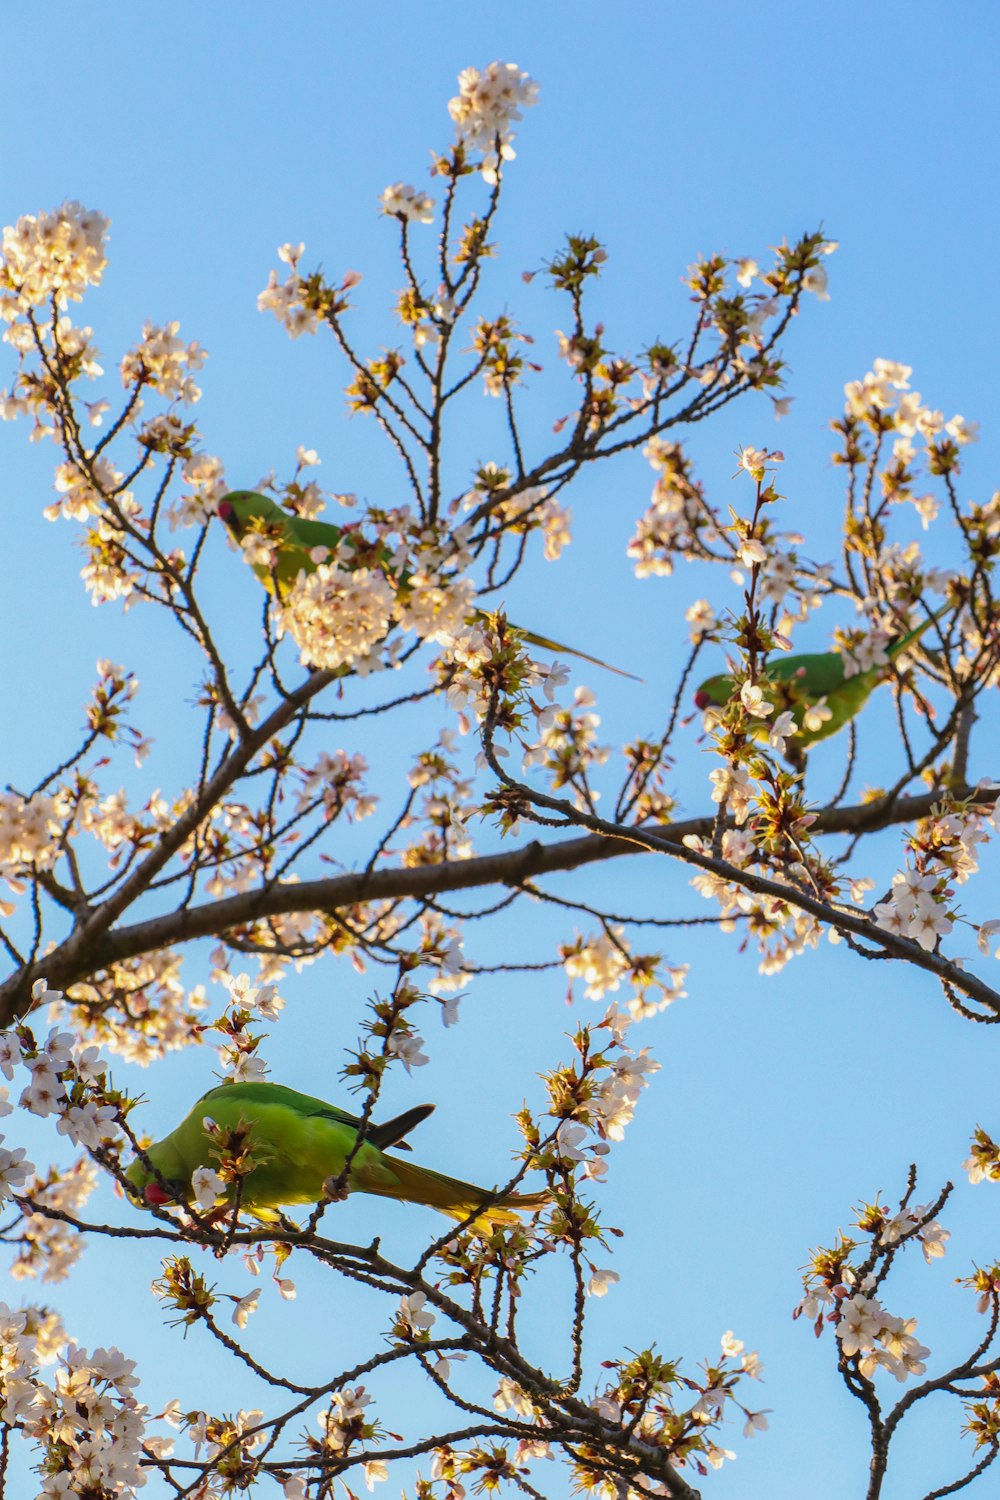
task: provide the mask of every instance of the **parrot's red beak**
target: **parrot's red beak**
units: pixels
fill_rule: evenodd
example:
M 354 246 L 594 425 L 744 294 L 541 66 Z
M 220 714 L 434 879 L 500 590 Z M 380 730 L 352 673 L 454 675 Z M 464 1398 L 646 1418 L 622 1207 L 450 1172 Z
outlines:
M 229 525 L 233 519 L 235 514 L 234 508 L 231 502 L 224 500 L 219 502 L 217 509 L 217 514 L 224 524 Z
M 170 1195 L 163 1190 L 157 1183 L 151 1182 L 145 1186 L 145 1197 L 147 1202 L 154 1206 L 162 1206 L 172 1201 Z
M 708 708 L 712 700 L 708 692 L 704 690 L 699 690 L 694 696 L 694 702 L 697 708 L 703 711 Z

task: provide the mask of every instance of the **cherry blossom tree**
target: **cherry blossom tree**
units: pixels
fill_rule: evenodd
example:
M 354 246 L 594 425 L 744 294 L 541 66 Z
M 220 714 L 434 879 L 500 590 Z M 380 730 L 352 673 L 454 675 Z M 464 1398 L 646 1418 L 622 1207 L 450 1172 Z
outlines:
M 72 1275 L 86 1245 L 142 1241 L 163 1255 L 153 1299 L 183 1333 L 174 1401 L 158 1412 L 143 1403 L 127 1350 L 81 1347 L 47 1303 L 0 1308 L 0 1476 L 29 1454 L 39 1495 L 218 1497 L 251 1491 L 305 1500 L 393 1481 L 430 1500 L 508 1489 L 535 1497 L 566 1483 L 603 1497 L 696 1496 L 700 1477 L 725 1464 L 734 1418 L 749 1436 L 768 1425 L 755 1390 L 762 1363 L 730 1330 L 704 1360 L 658 1353 L 662 1329 L 639 1352 L 593 1348 L 587 1311 L 619 1278 L 607 1262 L 613 1235 L 593 1199 L 657 1064 L 634 1030 L 684 995 L 686 963 L 643 939 L 707 921 L 733 941 L 733 961 L 775 972 L 827 936 L 864 961 L 906 966 L 971 1025 L 1000 1022 L 1000 994 L 987 975 L 1000 921 L 967 917 L 960 897 L 998 823 L 997 785 L 973 753 L 979 701 L 1000 679 L 1000 632 L 991 583 L 1000 545 L 1000 496 L 967 504 L 956 483 L 975 424 L 925 405 L 905 364 L 883 359 L 847 388 L 834 451 L 846 484 L 840 557 L 815 559 L 795 500 L 780 493 L 782 453 L 746 442 L 729 497 L 710 496 L 684 446 L 685 432 L 753 391 L 787 410 L 785 341 L 812 299 L 826 300 L 830 241 L 817 230 L 759 259 L 706 256 L 689 267 L 690 324 L 627 354 L 590 310 L 607 258 L 597 237 L 574 233 L 534 272 L 559 300 L 565 411 L 542 446 L 527 415 L 542 349 L 485 288 L 519 124 L 538 88 L 517 66 L 496 63 L 460 75 L 452 143 L 434 155 L 430 191 L 397 181 L 379 199 L 398 246 L 403 286 L 393 306 L 400 344 L 367 357 L 351 332 L 359 275 L 327 275 L 289 243 L 258 301 L 291 336 L 330 339 L 347 372 L 347 409 L 376 423 L 399 464 L 399 491 L 378 505 L 321 489 L 312 449 L 257 483 L 287 520 L 250 526 L 239 550 L 263 587 L 250 653 L 229 650 L 224 606 L 203 580 L 231 482 L 192 419 L 205 352 L 173 323 L 149 326 L 118 362 L 124 393 L 107 384 L 93 333 L 74 312 L 107 270 L 108 220 L 75 202 L 22 218 L 3 233 L 0 308 L 14 365 L 0 412 L 59 449 L 49 519 L 83 529 L 82 585 L 107 616 L 108 644 L 76 744 L 67 725 L 48 726 L 34 783 L 0 795 L 1 944 L 0 1057 L 9 1127 L 0 1172 L 14 1276 L 57 1283 Z M 546 965 L 606 1008 L 575 1025 L 564 1058 L 544 1058 L 544 1105 L 518 1112 L 519 1153 L 503 1192 L 545 1186 L 548 1207 L 517 1226 L 441 1223 L 412 1262 L 335 1238 L 333 1212 L 347 1172 L 302 1219 L 257 1223 L 239 1204 L 255 1142 L 221 1134 L 187 1201 L 135 1202 L 124 1171 L 148 1146 L 138 1094 L 115 1084 L 111 1062 L 155 1071 L 169 1053 L 214 1042 L 227 1080 L 266 1079 L 266 1030 L 303 1025 L 284 1008 L 298 971 L 327 978 L 348 962 L 373 979 L 356 1049 L 341 1061 L 365 1138 L 387 1079 L 424 1063 L 428 1015 L 460 1025 L 460 995 L 477 975 L 480 923 L 539 904 L 561 925 Z M 639 580 L 671 574 L 683 562 L 714 566 L 719 589 L 687 608 L 674 694 L 656 732 L 602 745 L 595 698 L 505 617 L 502 593 L 522 568 L 557 565 L 573 534 L 567 494 L 578 475 L 640 452 L 653 470 L 653 492 L 627 547 Z M 942 1256 L 949 1184 L 918 1205 L 915 1169 L 895 1206 L 861 1204 L 851 1234 L 811 1253 L 800 1305 L 868 1419 L 871 1497 L 881 1494 L 893 1435 L 927 1397 L 950 1396 L 975 1448 L 966 1472 L 943 1476 L 928 1497 L 957 1492 L 989 1467 L 1000 1444 L 1000 1264 L 972 1269 L 968 1353 L 936 1372 L 910 1311 L 892 1312 L 887 1280 L 905 1253 Z M 367 1298 L 379 1331 L 366 1358 L 309 1378 L 262 1358 L 251 1336 L 266 1269 L 282 1298 L 294 1297 L 296 1266 L 324 1275 L 331 1298 Z M 130 798 L 115 783 L 148 752 L 128 658 L 152 612 L 168 621 L 189 668 L 189 697 L 175 711 L 191 752 L 185 785 Z M 568 896 L 548 878 L 642 855 L 676 874 L 677 903 L 648 915 Z M 260 1405 L 195 1409 L 185 1390 L 185 1356 L 199 1336 L 214 1342 Z M 781 674 L 801 628 L 827 608 L 841 686 L 809 696 L 809 662 Z M 441 1422 L 419 1431 L 380 1389 L 396 1372 L 435 1388 Z M 340 518 L 291 583 L 277 576 L 289 521 Z M 457 413 L 485 389 L 497 417 L 495 459 L 468 452 Z M 402 785 L 372 785 L 365 747 L 389 732 L 409 764 Z M 890 745 L 866 743 L 863 698 L 872 691 L 894 699 L 898 732 Z M 701 801 L 683 808 L 671 788 L 675 761 L 709 749 Z M 1000 1180 L 1000 1145 L 978 1128 L 965 1166 L 972 1180 Z M 56 1165 L 36 1167 L 22 1142 L 28 1115 L 52 1125 Z M 959 542 L 953 566 L 928 564 L 919 535 L 949 521 Z M 535 1307 L 562 1297 L 563 1340 L 537 1354 Z M 817 784 L 811 746 L 838 731 L 839 786 Z M 877 890 L 866 851 L 885 835 L 897 838 L 896 874 Z M 117 1218 L 88 1218 L 88 1199 L 107 1181 L 118 1191 Z M 725 660 L 724 688 L 694 713 L 695 689 Z M 962 927 L 974 930 L 983 963 L 969 968 L 953 944 Z M 689 886 L 708 904 L 676 916 Z

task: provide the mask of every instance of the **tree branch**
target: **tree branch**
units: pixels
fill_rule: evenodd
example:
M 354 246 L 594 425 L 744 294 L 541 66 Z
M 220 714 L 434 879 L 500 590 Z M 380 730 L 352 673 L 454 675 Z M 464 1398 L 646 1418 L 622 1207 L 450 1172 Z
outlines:
M 266 886 L 216 901 L 178 909 L 130 926 L 100 931 L 84 942 L 78 932 L 36 962 L 11 975 L 0 987 L 0 1025 L 9 1026 L 31 1008 L 31 984 L 43 977 L 52 988 L 66 988 L 117 962 L 185 942 L 220 934 L 280 915 L 337 911 L 367 901 L 429 898 L 444 893 L 493 885 L 514 886 L 541 875 L 572 870 L 607 859 L 664 849 L 675 853 L 688 835 L 711 838 L 713 817 L 705 816 L 663 825 L 637 827 L 629 838 L 602 833 L 547 843 L 536 841 L 515 850 L 425 866 L 350 873 L 321 880 Z M 888 798 L 820 812 L 811 834 L 867 833 L 927 816 L 942 794 L 929 793 L 920 796 Z M 934 955 L 919 951 L 924 966 L 944 975 L 963 992 L 993 1007 L 996 996 L 978 981 L 960 975 Z M 985 803 L 995 799 L 995 792 L 966 787 L 952 792 L 954 796 L 979 798 Z M 870 938 L 875 930 L 868 923 L 844 918 L 846 929 Z M 801 903 L 793 889 L 781 887 L 782 895 Z

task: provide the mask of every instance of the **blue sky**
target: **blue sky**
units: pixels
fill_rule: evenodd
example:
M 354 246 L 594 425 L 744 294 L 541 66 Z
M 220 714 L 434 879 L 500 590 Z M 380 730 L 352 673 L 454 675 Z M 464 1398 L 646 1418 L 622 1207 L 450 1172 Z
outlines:
M 738 444 L 780 445 L 788 457 L 780 481 L 818 554 L 835 546 L 841 501 L 827 423 L 876 355 L 905 360 L 929 403 L 983 422 L 983 441 L 967 455 L 962 492 L 985 500 L 995 487 L 996 321 L 991 272 L 1000 214 L 990 177 L 1000 121 L 995 82 L 1000 15 L 991 3 L 776 4 L 517 4 L 500 11 L 446 4 L 300 5 L 285 16 L 255 0 L 209 7 L 182 0 L 169 8 L 50 6 L 58 58 L 25 8 L 4 19 L 8 55 L 33 59 L 5 76 L 8 141 L 0 200 L 3 224 L 72 196 L 112 217 L 109 273 L 83 310 L 111 369 L 145 321 L 174 319 L 209 350 L 199 414 L 206 447 L 224 457 L 231 483 L 249 486 L 273 466 L 290 473 L 298 443 L 320 450 L 322 484 L 394 503 L 399 481 L 371 426 L 342 415 L 343 371 L 323 340 L 292 341 L 254 306 L 280 242 L 305 240 L 307 263 L 364 270 L 355 327 L 367 348 L 393 339 L 394 235 L 375 210 L 381 188 L 398 178 L 423 185 L 428 151 L 451 138 L 446 106 L 460 68 L 502 57 L 540 81 L 541 101 L 520 126 L 491 290 L 538 335 L 549 363 L 563 308 L 519 276 L 553 252 L 565 230 L 593 230 L 610 250 L 598 306 L 617 347 L 631 349 L 685 327 L 684 270 L 698 252 L 753 255 L 819 224 L 841 247 L 830 263 L 832 301 L 808 304 L 788 340 L 793 413 L 778 427 L 765 400 L 736 405 L 691 440 L 701 475 L 726 500 Z M 767 981 L 733 943 L 696 933 L 673 939 L 670 957 L 692 963 L 688 998 L 641 1028 L 663 1066 L 614 1158 L 605 1216 L 627 1232 L 613 1260 L 623 1283 L 593 1309 L 593 1351 L 604 1356 L 649 1340 L 695 1364 L 732 1327 L 767 1365 L 757 1404 L 774 1408 L 771 1432 L 746 1444 L 732 1431 L 737 1464 L 703 1483 L 706 1495 L 859 1494 L 866 1467 L 863 1419 L 836 1382 L 831 1349 L 789 1319 L 807 1247 L 830 1240 L 860 1196 L 895 1195 L 915 1160 L 929 1197 L 958 1170 L 973 1125 L 997 1126 L 995 1037 L 954 1017 L 927 976 L 861 962 L 827 944 Z M 128 661 L 144 683 L 138 718 L 156 739 L 149 784 L 172 789 L 190 761 L 177 706 L 192 699 L 196 672 L 147 611 L 92 610 L 81 588 L 71 526 L 43 522 L 54 454 L 17 426 L 0 429 L 0 533 L 7 558 L 4 779 L 19 785 L 71 743 L 98 655 Z M 644 687 L 579 672 L 598 691 L 608 741 L 653 727 L 671 687 L 683 609 L 707 587 L 702 574 L 636 584 L 623 550 L 651 483 L 639 456 L 582 481 L 573 494 L 577 538 L 559 569 L 536 563 L 507 595 L 512 617 L 643 672 Z M 398 1088 L 398 1107 L 431 1097 L 439 1111 L 420 1131 L 419 1159 L 473 1179 L 501 1176 L 516 1134 L 508 1120 L 588 1003 L 566 1007 L 561 975 L 477 981 L 453 1033 L 427 1023 L 432 1063 Z M 138 1254 L 96 1250 L 57 1299 L 82 1342 L 115 1342 L 142 1361 L 157 1401 L 192 1381 L 206 1403 L 225 1367 L 198 1342 L 161 1331 Z M 269 1051 L 278 1078 L 331 1096 L 343 1048 L 353 1043 L 365 982 L 330 963 L 288 980 L 289 1011 Z M 937 1360 L 971 1342 L 976 1316 L 951 1281 L 998 1252 L 989 1189 L 959 1187 L 945 1223 L 955 1232 L 945 1263 L 905 1271 L 888 1303 L 916 1316 Z M 309 1369 L 317 1356 L 315 1308 L 323 1308 L 323 1358 L 362 1338 L 364 1314 L 304 1275 L 295 1307 L 263 1306 L 255 1332 Z M 631 858 L 555 888 L 650 912 L 710 910 L 666 864 Z M 173 1059 L 144 1077 L 152 1127 L 166 1129 L 211 1079 L 210 1058 Z M 219 541 L 209 556 L 232 641 L 258 628 L 258 595 Z M 901 1453 L 893 1495 L 952 1479 L 956 1412 L 926 1447 Z M 483 940 L 475 956 L 493 962 L 514 943 L 530 958 L 550 957 L 560 929 L 534 911 Z M 427 1227 L 404 1210 L 351 1202 L 343 1212 L 360 1237 L 385 1222 L 401 1255 Z M 473 406 L 457 442 L 458 470 L 494 453 L 493 411 Z M 707 769 L 690 735 L 677 778 L 692 813 L 703 807 Z M 549 378 L 539 384 L 538 442 L 569 395 Z M 388 779 L 400 769 L 397 746 L 363 746 Z M 838 771 L 836 740 L 816 763 L 834 786 Z M 893 869 L 895 835 L 881 843 L 879 875 Z M 968 902 L 977 917 L 999 914 L 982 892 Z M 820 646 L 836 621 L 815 621 Z

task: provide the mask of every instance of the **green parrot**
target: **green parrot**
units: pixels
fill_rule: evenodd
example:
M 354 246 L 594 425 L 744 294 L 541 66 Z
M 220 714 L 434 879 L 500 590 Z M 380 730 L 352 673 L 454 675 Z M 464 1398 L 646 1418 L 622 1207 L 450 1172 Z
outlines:
M 797 749 L 804 749 L 835 734 L 857 715 L 875 688 L 889 677 L 891 664 L 939 618 L 936 614 L 917 627 L 893 641 L 887 648 L 888 663 L 846 677 L 843 656 L 837 651 L 779 656 L 769 662 L 762 683 L 767 699 L 774 702 L 774 715 L 767 721 L 761 720 L 755 736 L 766 741 L 774 717 L 786 710 L 791 710 L 798 730 L 793 743 Z M 702 710 L 714 705 L 722 709 L 730 700 L 734 691 L 733 678 L 726 673 L 705 679 L 695 694 L 695 705 Z M 815 728 L 806 729 L 803 725 L 805 713 L 825 698 L 829 716 Z
M 245 536 L 257 533 L 278 542 L 277 558 L 272 569 L 261 563 L 252 563 L 253 571 L 268 592 L 281 598 L 291 589 L 301 572 L 310 573 L 319 565 L 311 553 L 320 547 L 331 553 L 344 540 L 356 551 L 356 567 L 380 568 L 393 586 L 405 585 L 406 577 L 393 574 L 390 553 L 382 543 L 367 543 L 355 526 L 340 527 L 330 523 L 299 518 L 286 511 L 274 500 L 257 492 L 242 490 L 229 493 L 218 502 L 217 514 L 238 544 Z M 527 643 L 547 651 L 571 655 L 635 681 L 640 679 L 597 658 L 532 632 L 521 631 Z M 474 618 L 481 621 L 487 617 L 484 611 L 474 610 Z
M 141 1204 L 192 1203 L 192 1175 L 197 1167 L 217 1168 L 220 1147 L 205 1123 L 209 1119 L 224 1131 L 245 1131 L 253 1165 L 242 1181 L 241 1207 L 262 1222 L 275 1222 L 280 1205 L 314 1204 L 324 1199 L 324 1184 L 342 1172 L 357 1135 L 360 1119 L 323 1101 L 270 1082 L 224 1083 L 207 1092 L 174 1131 L 145 1150 L 162 1183 L 137 1157 L 125 1174 Z M 490 1196 L 487 1190 L 418 1166 L 385 1151 L 391 1145 L 409 1151 L 401 1139 L 435 1109 L 429 1103 L 411 1109 L 381 1125 L 370 1125 L 364 1141 L 351 1162 L 347 1188 L 429 1206 L 461 1222 Z M 519 1213 L 540 1211 L 550 1201 L 547 1192 L 528 1194 L 509 1193 L 484 1209 L 475 1222 L 486 1227 L 519 1223 Z M 218 1196 L 214 1213 L 235 1199 L 231 1188 Z

